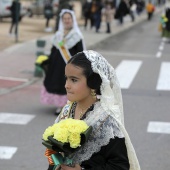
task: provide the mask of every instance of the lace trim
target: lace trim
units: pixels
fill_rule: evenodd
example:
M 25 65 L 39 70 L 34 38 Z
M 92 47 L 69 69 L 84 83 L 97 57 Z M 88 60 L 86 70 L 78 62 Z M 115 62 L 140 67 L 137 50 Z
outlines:
M 53 40 L 53 44 L 58 50 L 58 48 L 57 44 L 62 41 L 63 41 L 63 38 L 65 41 L 65 47 L 69 49 L 70 49 L 76 45 L 82 38 L 79 34 L 72 29 L 64 38 L 64 36 L 63 30 L 62 32 L 58 32 L 56 33 L 54 38 Z
M 125 141 L 127 149 L 129 161 L 130 163 L 130 170 L 140 170 L 140 168 L 138 160 L 136 154 L 124 125 L 123 105 L 121 91 L 119 83 L 114 69 L 101 54 L 91 50 L 87 51 L 83 51 L 89 61 L 91 62 L 92 68 L 94 72 L 99 74 L 102 80 L 101 89 L 101 94 L 100 99 L 101 105 L 104 111 L 113 118 L 118 123 L 121 133 L 122 131 L 125 137 Z
M 73 162 L 81 164 L 81 162 L 82 162 L 89 159 L 92 155 L 93 154 L 100 151 L 101 147 L 106 145 L 109 143 L 110 139 L 117 137 L 122 138 L 124 137 L 123 133 L 119 130 L 119 127 L 116 121 L 109 115 L 105 112 L 99 102 L 97 102 L 94 107 L 94 110 L 89 112 L 85 120 L 84 118 L 84 121 L 89 125 L 93 127 L 93 128 L 92 132 L 89 138 L 87 143 L 85 143 L 85 145 L 80 148 L 80 150 L 75 153 L 73 157 Z

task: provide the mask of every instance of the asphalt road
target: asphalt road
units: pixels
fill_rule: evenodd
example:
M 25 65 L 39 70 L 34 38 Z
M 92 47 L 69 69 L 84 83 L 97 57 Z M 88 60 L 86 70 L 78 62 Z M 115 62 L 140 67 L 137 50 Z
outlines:
M 122 90 L 124 104 L 125 124 L 130 135 L 139 159 L 142 170 L 158 170 L 169 169 L 170 165 L 169 159 L 170 155 L 169 151 L 170 129 L 169 131 L 170 121 L 169 113 L 170 107 L 169 103 L 170 99 L 170 60 L 169 55 L 170 53 L 169 42 L 165 42 L 161 37 L 158 28 L 159 19 L 156 15 L 151 22 L 145 21 L 132 28 L 105 41 L 98 45 L 95 49 L 105 56 L 116 69 Z
M 169 169 L 170 165 L 169 159 L 170 155 L 169 150 L 169 145 L 170 133 L 168 128 L 170 120 L 169 113 L 170 107 L 169 103 L 170 91 L 170 83 L 169 85 L 165 78 L 163 85 L 157 85 L 162 76 L 160 76 L 161 68 L 164 70 L 164 66 L 169 63 L 168 55 L 170 51 L 168 43 L 162 41 L 160 34 L 157 30 L 158 24 L 158 18 L 155 16 L 151 22 L 145 21 L 130 29 L 120 34 L 108 39 L 104 42 L 97 45 L 94 49 L 102 53 L 116 69 L 122 90 L 124 105 L 125 123 L 127 131 L 128 131 L 137 154 L 142 170 L 160 170 Z M 1 157 L 0 162 L 0 169 L 3 170 L 11 169 L 16 170 L 38 170 L 47 169 L 47 159 L 43 156 L 45 149 L 43 145 L 41 145 L 41 138 L 45 128 L 53 123 L 55 119 L 53 113 L 55 109 L 54 107 L 44 106 L 39 102 L 39 98 L 42 81 L 40 78 L 36 83 L 16 91 L 0 96 L 0 106 L 1 110 L 0 117 L 4 121 L 0 123 L 0 132 L 1 136 L 0 141 L 0 146 L 11 147 L 4 150 L 4 154 L 0 153 Z M 9 114 L 9 118 L 3 119 L 3 113 Z

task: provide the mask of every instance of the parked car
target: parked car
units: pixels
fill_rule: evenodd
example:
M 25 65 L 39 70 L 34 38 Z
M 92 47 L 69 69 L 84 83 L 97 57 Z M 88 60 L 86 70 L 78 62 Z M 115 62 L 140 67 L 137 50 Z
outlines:
M 2 18 L 7 18 L 11 17 L 11 13 L 10 8 L 12 4 L 13 0 L 0 0 L 0 20 L 2 20 Z M 21 3 L 21 8 L 19 20 L 21 20 L 23 16 L 27 14 L 27 11 L 22 5 Z
M 44 13 L 44 0 L 34 0 L 28 8 L 28 16 L 31 17 L 34 15 L 43 15 Z M 58 8 L 58 4 L 59 0 L 53 0 L 53 10 L 54 16 L 56 13 Z

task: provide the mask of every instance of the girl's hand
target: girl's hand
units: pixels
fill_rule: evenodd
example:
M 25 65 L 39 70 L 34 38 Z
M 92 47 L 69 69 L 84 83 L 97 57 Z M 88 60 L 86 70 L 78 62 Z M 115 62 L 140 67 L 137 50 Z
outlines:
M 61 170 L 81 170 L 81 169 L 80 165 L 76 164 L 75 167 L 70 167 L 65 165 L 61 165 Z

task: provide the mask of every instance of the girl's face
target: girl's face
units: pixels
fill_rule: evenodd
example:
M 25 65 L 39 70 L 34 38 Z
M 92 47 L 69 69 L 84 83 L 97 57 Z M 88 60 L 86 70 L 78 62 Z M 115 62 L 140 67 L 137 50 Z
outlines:
M 62 16 L 63 26 L 64 24 L 64 29 L 68 30 L 72 28 L 73 26 L 73 20 L 71 14 L 67 13 L 66 13 Z
M 77 102 L 83 102 L 92 98 L 91 94 L 91 90 L 87 85 L 87 80 L 85 76 L 84 74 L 83 76 L 83 69 L 74 65 L 70 63 L 68 65 L 67 63 L 65 70 L 66 82 L 65 86 L 67 93 L 68 100 L 72 101 L 72 102 L 76 101 Z

